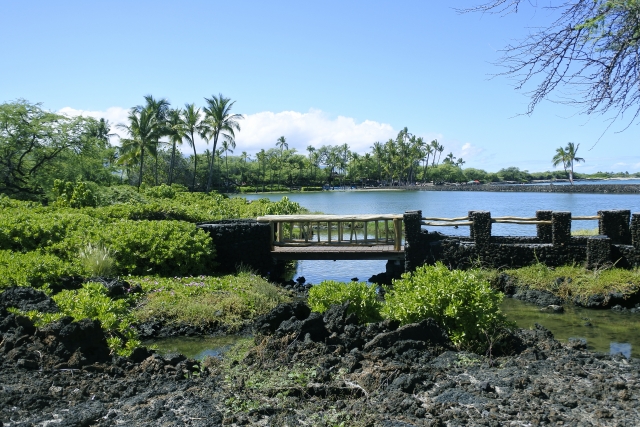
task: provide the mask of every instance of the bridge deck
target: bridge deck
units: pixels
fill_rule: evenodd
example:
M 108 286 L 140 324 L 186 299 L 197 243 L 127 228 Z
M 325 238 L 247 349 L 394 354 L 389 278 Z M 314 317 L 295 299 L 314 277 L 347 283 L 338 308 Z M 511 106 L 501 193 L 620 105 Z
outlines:
M 328 245 L 324 246 L 275 246 L 271 253 L 274 258 L 280 260 L 404 260 L 404 247 L 399 251 L 395 251 L 393 245 L 371 245 L 333 246 Z

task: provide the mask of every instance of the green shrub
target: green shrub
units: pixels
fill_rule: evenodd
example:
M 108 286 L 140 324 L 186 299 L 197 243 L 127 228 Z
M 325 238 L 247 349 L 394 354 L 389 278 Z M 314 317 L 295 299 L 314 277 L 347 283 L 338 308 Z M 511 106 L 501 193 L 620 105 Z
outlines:
M 291 300 L 285 291 L 260 277 L 249 273 L 238 273 L 240 274 L 217 277 L 208 276 L 173 278 L 143 277 L 134 277 L 126 279 L 133 284 L 139 284 L 147 294 L 145 302 L 134 312 L 137 319 L 141 321 L 157 318 L 172 322 L 181 322 L 196 325 L 204 325 L 217 323 L 236 330 L 244 321 L 268 312 L 279 304 Z
M 329 309 L 330 305 L 343 304 L 348 301 L 350 302 L 347 312 L 354 313 L 357 317 L 360 323 L 368 323 L 381 320 L 380 312 L 382 304 L 378 299 L 376 288 L 363 282 L 354 282 L 346 283 L 334 281 L 324 281 L 319 284 L 314 286 L 309 290 L 308 303 L 313 311 L 322 313 Z
M 23 252 L 31 251 L 48 246 L 61 241 L 71 232 L 96 226 L 99 221 L 76 210 L 65 208 L 67 209 L 50 209 L 33 211 L 29 209 L 14 209 L 9 212 L 4 212 L 0 217 L 0 250 L 11 250 Z
M 0 289 L 12 286 L 21 286 L 48 289 L 51 287 L 56 288 L 61 282 L 61 278 L 72 276 L 79 276 L 81 272 L 78 267 L 62 260 L 54 255 L 37 252 L 32 252 L 22 253 L 4 250 L 0 250 Z
M 136 221 L 124 220 L 76 232 L 59 244 L 53 245 L 47 249 L 63 258 L 74 257 L 89 243 L 95 244 L 100 243 L 109 249 L 114 259 L 115 274 L 131 274 L 135 275 L 154 274 L 169 276 L 198 274 L 209 271 L 213 266 L 213 259 L 215 252 L 211 238 L 205 231 L 196 228 L 195 224 L 179 221 Z
M 187 192 L 187 188 L 181 185 L 176 184 L 169 186 L 165 184 L 161 184 L 160 186 L 151 187 L 147 187 L 144 191 L 144 195 L 151 198 L 162 199 L 172 199 L 179 193 L 183 192 Z
M 307 187 L 301 187 L 301 191 L 303 192 L 318 191 L 322 191 L 323 189 L 323 187 L 319 186 L 309 186 Z
M 403 324 L 414 323 L 431 317 L 445 328 L 454 343 L 458 345 L 467 345 L 486 340 L 485 334 L 508 324 L 504 316 L 499 310 L 503 295 L 492 290 L 488 282 L 481 279 L 472 272 L 457 270 L 451 271 L 440 262 L 433 266 L 421 266 L 412 274 L 404 274 L 400 280 L 395 280 L 385 296 L 386 300 L 383 310 L 383 317 L 398 320 Z
M 136 187 L 125 185 L 117 185 L 119 186 L 103 187 L 99 187 L 98 196 L 98 202 L 99 206 L 108 206 L 121 203 L 144 203 L 148 201 L 145 196 L 137 191 Z
M 97 198 L 84 182 L 77 181 L 75 184 L 71 182 L 65 182 L 57 179 L 54 181 L 53 192 L 55 197 L 54 206 L 65 207 L 78 208 L 97 205 Z
M 135 297 L 120 299 L 113 299 L 109 297 L 106 289 L 101 283 L 85 283 L 81 289 L 75 290 L 63 290 L 52 297 L 61 311 L 53 314 L 34 311 L 24 313 L 34 321 L 37 327 L 58 320 L 64 316 L 71 316 L 77 321 L 87 318 L 100 321 L 101 325 L 107 336 L 107 343 L 113 352 L 119 355 L 128 356 L 140 343 L 135 330 L 132 326 L 135 320 L 131 312 L 131 303 L 135 301 Z

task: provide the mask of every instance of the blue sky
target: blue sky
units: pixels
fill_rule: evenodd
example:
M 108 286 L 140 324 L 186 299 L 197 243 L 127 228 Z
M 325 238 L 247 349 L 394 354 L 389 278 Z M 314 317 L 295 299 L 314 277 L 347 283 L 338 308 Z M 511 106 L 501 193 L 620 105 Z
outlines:
M 578 171 L 639 171 L 640 158 L 638 125 L 621 132 L 626 122 L 616 124 L 597 142 L 609 124 L 606 117 L 581 115 L 574 108 L 549 102 L 541 104 L 531 116 L 523 116 L 529 100 L 524 93 L 513 89 L 513 80 L 491 76 L 501 70 L 492 64 L 499 58 L 499 49 L 550 19 L 548 12 L 526 10 L 520 14 L 503 17 L 477 14 L 460 15 L 452 8 L 473 6 L 477 1 L 293 1 L 108 1 L 4 1 L 0 18 L 0 37 L 3 41 L 3 65 L 0 69 L 0 102 L 22 98 L 56 111 L 104 116 L 114 124 L 125 119 L 126 109 L 143 102 L 143 94 L 168 98 L 174 106 L 192 102 L 202 106 L 204 97 L 220 93 L 236 101 L 233 111 L 247 115 L 237 139 L 236 153 L 274 147 L 277 138 L 284 134 L 291 147 L 305 153 L 307 145 L 348 143 L 354 151 L 363 152 L 376 141 L 384 141 L 406 126 L 411 133 L 441 142 L 447 151 L 466 160 L 465 166 L 495 171 L 508 165 L 535 171 L 550 170 L 555 149 L 570 141 L 581 144 L 578 154 L 587 160 Z

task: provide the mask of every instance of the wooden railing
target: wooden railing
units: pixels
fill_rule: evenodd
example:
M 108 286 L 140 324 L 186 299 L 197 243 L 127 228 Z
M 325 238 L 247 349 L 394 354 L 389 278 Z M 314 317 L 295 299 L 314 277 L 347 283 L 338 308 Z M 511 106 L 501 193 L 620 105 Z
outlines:
M 271 225 L 272 247 L 277 246 L 348 245 L 393 245 L 396 252 L 401 250 L 403 215 L 391 214 L 381 214 L 377 215 L 268 215 L 256 218 L 258 222 L 267 222 Z

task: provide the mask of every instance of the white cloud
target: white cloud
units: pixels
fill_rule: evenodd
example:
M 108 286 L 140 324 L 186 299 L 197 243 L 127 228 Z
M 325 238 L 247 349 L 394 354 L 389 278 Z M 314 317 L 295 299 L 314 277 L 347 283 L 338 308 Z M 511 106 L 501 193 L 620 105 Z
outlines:
M 311 145 L 317 148 L 323 145 L 337 145 L 348 144 L 352 151 L 363 153 L 370 150 L 370 146 L 377 141 L 383 142 L 397 135 L 397 131 L 393 129 L 391 125 L 368 120 L 358 123 L 352 118 L 341 116 L 331 118 L 321 111 L 313 109 L 306 113 L 291 111 L 285 111 L 277 113 L 267 111 L 248 115 L 241 122 L 241 131 L 236 136 L 236 142 L 239 150 L 250 152 L 256 152 L 263 148 L 276 148 L 276 140 L 281 136 L 285 136 L 290 149 L 295 148 L 299 152 L 306 153 L 306 147 Z
M 121 137 L 125 137 L 125 133 L 117 128 L 116 125 L 122 123 L 127 123 L 127 118 L 130 110 L 120 107 L 111 107 L 104 111 L 97 111 L 81 110 L 70 107 L 64 107 L 57 112 L 69 116 L 81 116 L 92 117 L 98 119 L 103 118 L 109 121 L 111 128 L 111 133 L 115 133 Z M 112 138 L 112 143 L 117 144 L 118 142 L 118 138 Z

